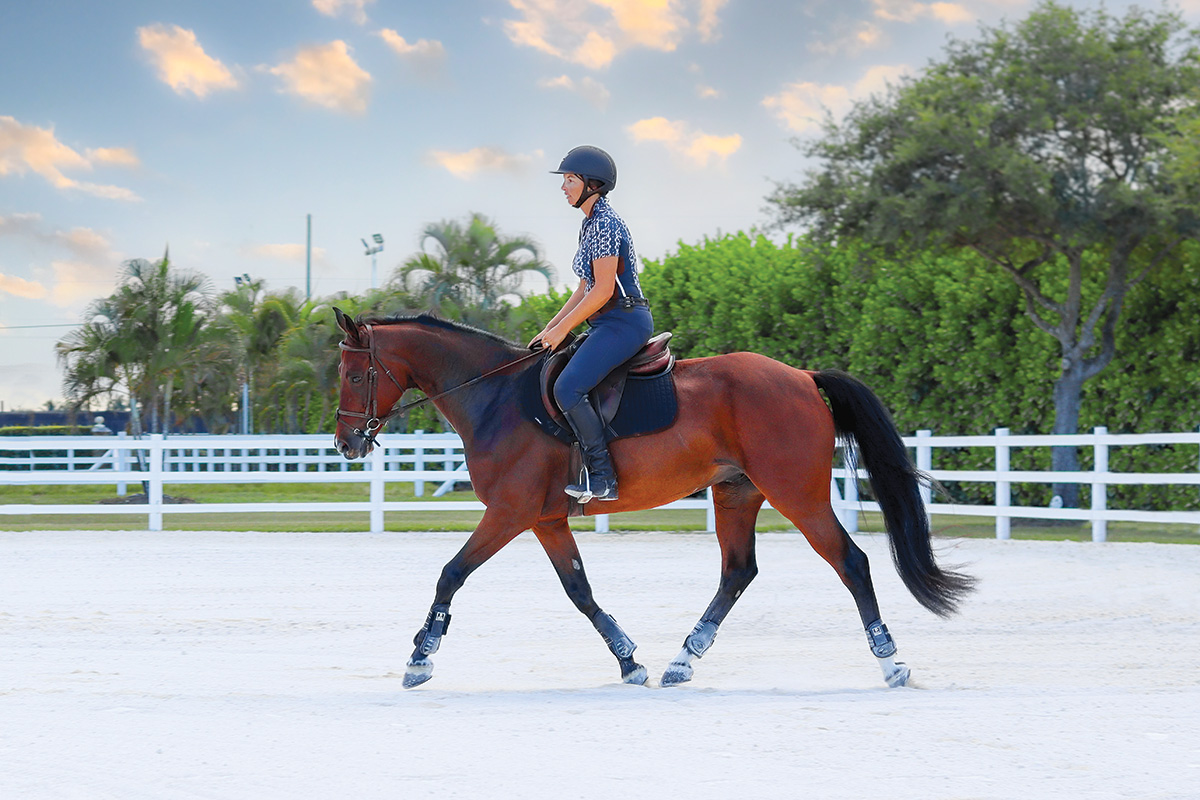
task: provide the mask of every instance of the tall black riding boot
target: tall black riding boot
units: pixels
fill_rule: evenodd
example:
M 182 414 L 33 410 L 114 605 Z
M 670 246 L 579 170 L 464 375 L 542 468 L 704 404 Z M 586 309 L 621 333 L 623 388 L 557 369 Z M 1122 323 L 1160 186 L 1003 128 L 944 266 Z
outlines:
M 604 425 L 588 398 L 584 397 L 582 401 L 563 413 L 581 446 L 585 471 L 580 483 L 565 486 L 565 492 L 578 499 L 581 504 L 594 499 L 609 501 L 618 499 L 617 480 L 604 436 Z

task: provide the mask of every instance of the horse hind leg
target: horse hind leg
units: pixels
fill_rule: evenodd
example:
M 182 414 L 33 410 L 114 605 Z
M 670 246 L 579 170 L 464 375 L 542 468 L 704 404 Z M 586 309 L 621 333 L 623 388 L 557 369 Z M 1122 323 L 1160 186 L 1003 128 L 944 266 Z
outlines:
M 716 530 L 722 556 L 721 580 L 716 595 L 685 641 L 682 649 L 663 674 L 660 685 L 666 687 L 690 681 L 694 673 L 693 660 L 702 658 L 714 642 L 719 627 L 742 594 L 757 574 L 755 551 L 755 525 L 764 497 L 745 476 L 738 480 L 714 485 L 713 490 L 716 519 Z
M 647 670 L 632 657 L 637 646 L 615 620 L 595 602 L 590 585 L 585 573 L 577 544 L 566 519 L 542 520 L 532 528 L 549 558 L 570 600 L 592 623 L 619 664 L 623 683 L 641 685 L 647 681 Z
M 907 685 L 911 670 L 904 663 L 895 661 L 896 647 L 895 642 L 881 618 L 877 599 L 871 578 L 868 557 L 854 542 L 845 530 L 828 504 L 814 513 L 793 516 L 786 507 L 782 508 L 773 501 L 772 505 L 783 513 L 798 527 L 813 547 L 834 569 L 855 600 L 871 651 L 878 661 L 886 683 L 893 688 Z

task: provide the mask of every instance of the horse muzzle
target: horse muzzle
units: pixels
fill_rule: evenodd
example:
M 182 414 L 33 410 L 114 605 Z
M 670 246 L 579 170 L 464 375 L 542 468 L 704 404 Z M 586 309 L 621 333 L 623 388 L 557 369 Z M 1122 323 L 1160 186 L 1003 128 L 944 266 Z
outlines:
M 355 429 L 348 436 L 340 435 L 335 436 L 335 448 L 346 460 L 352 460 L 362 458 L 369 454 L 374 448 L 375 441 L 373 436 L 368 439 L 367 435 Z

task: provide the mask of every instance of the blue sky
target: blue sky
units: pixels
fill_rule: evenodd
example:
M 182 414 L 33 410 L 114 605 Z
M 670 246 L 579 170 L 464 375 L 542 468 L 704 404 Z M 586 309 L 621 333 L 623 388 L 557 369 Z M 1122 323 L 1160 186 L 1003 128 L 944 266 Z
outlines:
M 970 39 L 982 24 L 1022 18 L 1033 5 L 1022 0 L 781 2 L 769 0 L 222 0 L 110 3 L 54 1 L 5 4 L 0 14 L 0 400 L 7 411 L 62 397 L 53 342 L 77 324 L 87 303 L 112 291 L 123 259 L 160 257 L 168 244 L 174 264 L 205 273 L 222 290 L 243 272 L 266 280 L 269 288 L 305 287 L 305 219 L 313 215 L 313 295 L 363 291 L 370 286 L 370 264 L 359 239 L 381 233 L 380 281 L 416 250 L 423 225 L 480 212 L 492 218 L 501 233 L 534 237 L 566 286 L 580 213 L 565 204 L 551 170 L 572 145 L 594 143 L 614 154 L 621 176 L 611 201 L 629 223 L 642 257 L 659 258 L 682 242 L 765 224 L 764 200 L 775 180 L 797 178 L 806 166 L 791 140 L 814 134 L 823 107 L 839 115 L 858 99 L 939 57 L 948 35 Z M 1200 22 L 1200 0 L 1182 5 L 1189 22 Z M 1108 3 L 1109 12 L 1121 13 L 1128 4 Z

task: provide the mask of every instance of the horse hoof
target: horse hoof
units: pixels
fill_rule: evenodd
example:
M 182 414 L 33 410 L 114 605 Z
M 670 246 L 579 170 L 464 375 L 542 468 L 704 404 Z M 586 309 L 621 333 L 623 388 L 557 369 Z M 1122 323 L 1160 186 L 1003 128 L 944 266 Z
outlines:
M 407 664 L 405 673 L 403 677 L 403 688 L 408 689 L 415 687 L 424 683 L 431 679 L 433 670 L 433 663 L 427 659 L 423 658 L 418 660 L 410 660 Z
M 910 670 L 902 661 L 895 664 L 896 669 L 884 677 L 889 687 L 894 688 L 902 687 L 907 685 L 910 675 Z
M 643 665 L 637 664 L 633 670 L 623 673 L 622 678 L 623 683 L 634 685 L 644 685 L 648 677 L 647 671 Z
M 672 662 L 664 673 L 659 684 L 664 687 L 673 686 L 690 681 L 694 673 L 694 668 L 689 664 L 678 662 Z

